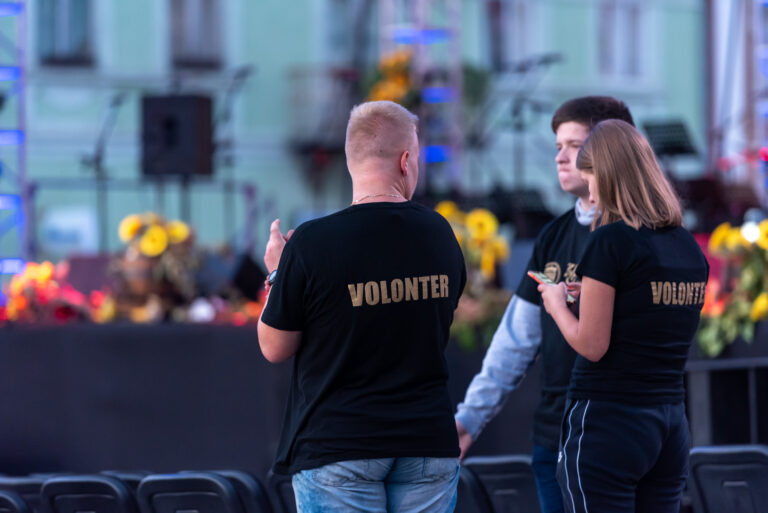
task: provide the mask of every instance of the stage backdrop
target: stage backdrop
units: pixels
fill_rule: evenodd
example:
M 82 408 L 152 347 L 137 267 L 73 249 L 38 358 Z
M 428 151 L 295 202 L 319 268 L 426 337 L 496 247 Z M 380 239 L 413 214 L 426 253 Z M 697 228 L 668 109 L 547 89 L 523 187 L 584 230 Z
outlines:
M 292 362 L 274 365 L 264 359 L 258 347 L 255 328 L 181 325 L 140 326 L 128 325 L 74 325 L 57 327 L 37 327 L 25 326 L 0 328 L 0 473 L 15 474 L 64 471 L 89 472 L 111 469 L 168 472 L 186 469 L 237 468 L 264 478 L 271 463 L 279 436 Z M 513 394 L 503 412 L 488 427 L 471 454 L 526 453 L 530 451 L 530 428 L 539 386 L 539 374 L 534 367 L 519 391 Z M 454 403 L 459 401 L 474 373 L 479 370 L 484 349 L 469 353 L 451 344 L 447 355 L 451 372 L 450 390 Z
M 18 326 L 0 329 L 0 473 L 15 475 L 37 472 L 93 472 L 101 470 L 142 470 L 168 472 L 189 469 L 243 469 L 264 479 L 276 449 L 291 370 L 291 362 L 272 366 L 261 356 L 254 328 L 182 325 L 139 326 L 133 325 L 70 325 L 57 327 Z M 694 445 L 746 443 L 768 443 L 768 323 L 759 325 L 755 342 L 750 346 L 740 341 L 727 349 L 722 359 L 710 360 L 698 358 L 694 347 L 687 377 L 689 414 Z M 502 412 L 489 424 L 469 455 L 529 453 L 531 421 L 539 392 L 539 365 L 534 365 L 518 390 L 512 393 Z M 446 354 L 451 375 L 449 386 L 454 405 L 461 399 L 470 380 L 480 368 L 484 347 L 468 352 L 451 343 Z

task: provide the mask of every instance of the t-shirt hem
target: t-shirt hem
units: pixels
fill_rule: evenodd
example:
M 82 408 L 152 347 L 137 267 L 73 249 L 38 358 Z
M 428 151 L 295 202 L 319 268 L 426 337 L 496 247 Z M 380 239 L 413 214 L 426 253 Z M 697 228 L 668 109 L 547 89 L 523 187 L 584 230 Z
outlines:
M 289 324 L 282 323 L 278 320 L 268 315 L 262 315 L 261 321 L 268 326 L 282 331 L 301 331 L 304 329 L 302 327 Z
M 623 394 L 618 396 L 614 393 L 603 393 L 580 391 L 569 391 L 567 397 L 570 399 L 595 400 L 626 404 L 642 405 L 644 406 L 662 404 L 677 404 L 685 401 L 685 394 L 682 392 L 678 394 L 651 395 L 635 396 Z
M 608 275 L 602 275 L 599 271 L 589 268 L 582 270 L 577 269 L 576 273 L 579 278 L 587 277 L 595 280 L 610 286 L 616 289 L 616 282 L 615 278 Z
M 275 463 L 272 469 L 275 474 L 287 475 L 291 475 L 304 470 L 309 470 L 321 467 L 335 462 L 365 459 L 397 458 L 402 457 L 454 458 L 458 458 L 459 454 L 458 446 L 457 449 L 428 451 L 421 450 L 389 452 L 385 453 L 359 452 L 350 452 L 304 461 L 300 463 L 286 464 Z

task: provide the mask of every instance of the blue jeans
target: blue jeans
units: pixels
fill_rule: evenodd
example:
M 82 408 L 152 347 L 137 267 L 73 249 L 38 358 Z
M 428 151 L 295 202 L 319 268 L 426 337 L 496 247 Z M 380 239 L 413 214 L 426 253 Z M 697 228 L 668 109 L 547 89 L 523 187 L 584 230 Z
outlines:
M 387 512 L 410 513 L 421 512 L 452 513 L 456 505 L 459 474 L 459 463 L 457 458 L 405 457 L 401 458 L 367 459 L 337 462 L 313 469 L 301 471 L 293 475 L 292 481 L 298 513 L 331 512 Z
M 558 455 L 558 451 L 551 451 L 541 446 L 534 444 L 532 458 L 532 466 L 535 478 L 541 511 L 541 513 L 564 513 L 564 507 L 561 489 L 556 478 Z

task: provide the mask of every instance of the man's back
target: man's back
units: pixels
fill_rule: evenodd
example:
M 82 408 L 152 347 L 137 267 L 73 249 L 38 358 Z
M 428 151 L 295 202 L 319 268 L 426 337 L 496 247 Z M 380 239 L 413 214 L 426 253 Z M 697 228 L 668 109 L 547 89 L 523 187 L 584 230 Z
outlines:
M 400 203 L 373 203 L 354 206 L 327 217 L 301 225 L 286 247 L 280 265 L 280 278 L 271 292 L 263 320 L 274 328 L 302 332 L 302 341 L 294 362 L 294 372 L 285 425 L 275 467 L 276 471 L 292 473 L 337 461 L 370 458 L 415 456 L 454 457 L 458 454 L 456 434 L 446 388 L 447 372 L 443 355 L 454 310 L 465 281 L 463 258 L 449 225 L 438 214 L 410 202 Z

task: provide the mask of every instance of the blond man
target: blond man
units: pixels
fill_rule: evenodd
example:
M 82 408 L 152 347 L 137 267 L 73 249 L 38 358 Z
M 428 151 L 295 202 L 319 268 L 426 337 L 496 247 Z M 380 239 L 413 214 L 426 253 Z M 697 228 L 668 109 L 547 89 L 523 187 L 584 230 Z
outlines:
M 273 471 L 292 475 L 298 511 L 453 511 L 459 472 L 458 441 L 446 386 L 447 374 L 444 352 L 455 307 L 466 280 L 463 256 L 449 225 L 436 213 L 410 201 L 418 179 L 417 117 L 392 102 L 368 102 L 353 108 L 348 125 L 345 148 L 353 189 L 351 206 L 328 216 L 308 222 L 283 237 L 277 219 L 272 225 L 265 256 L 269 296 L 258 327 L 260 348 L 267 359 L 275 363 L 295 356 L 288 405 Z

